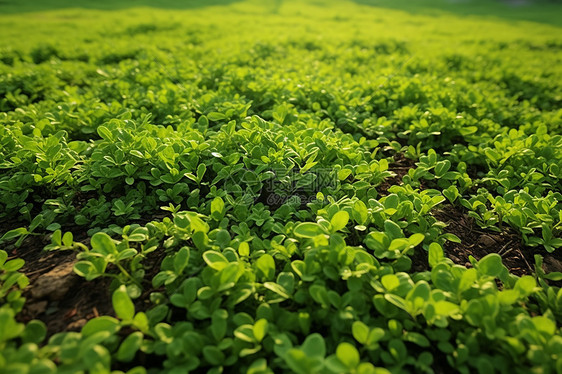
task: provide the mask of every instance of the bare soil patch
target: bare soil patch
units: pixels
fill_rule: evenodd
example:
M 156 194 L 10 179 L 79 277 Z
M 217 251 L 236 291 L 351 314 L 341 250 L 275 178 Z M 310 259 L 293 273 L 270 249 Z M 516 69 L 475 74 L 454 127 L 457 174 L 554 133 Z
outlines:
M 534 274 L 534 254 L 544 256 L 543 269 L 546 273 L 556 271 L 562 271 L 562 256 L 556 252 L 550 253 L 537 247 L 525 246 L 520 234 L 510 227 L 504 227 L 502 232 L 482 229 L 476 224 L 473 218 L 468 216 L 464 209 L 448 204 L 432 213 L 439 220 L 447 224 L 445 232 L 451 233 L 461 238 L 461 243 L 447 242 L 444 247 L 445 254 L 455 263 L 470 267 L 469 255 L 478 260 L 490 253 L 498 253 L 502 258 L 504 265 L 509 269 L 510 273 L 520 276 Z

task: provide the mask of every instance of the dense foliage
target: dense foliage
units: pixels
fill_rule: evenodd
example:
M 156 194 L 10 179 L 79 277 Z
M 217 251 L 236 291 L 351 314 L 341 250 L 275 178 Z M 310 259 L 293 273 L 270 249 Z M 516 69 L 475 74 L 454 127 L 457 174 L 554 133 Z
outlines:
M 562 308 L 561 273 L 544 273 L 541 254 L 562 252 L 562 34 L 559 27 L 448 14 L 418 15 L 350 2 L 223 2 L 226 6 L 166 5 L 165 9 L 128 7 L 112 10 L 57 9 L 0 16 L 0 165 L 0 310 L 0 369 L 1 373 L 218 372 L 374 373 L 399 372 L 562 372 Z M 28 277 L 20 270 L 25 262 L 9 252 L 36 235 L 48 237 L 47 251 L 76 251 L 74 271 L 84 279 L 84 287 L 97 278 L 110 277 L 114 315 L 92 318 L 81 330 L 48 335 L 43 321 L 20 322 L 16 317 L 24 306 Z M 445 243 L 459 241 L 434 214 L 445 206 L 469 214 L 481 230 L 517 232 L 523 244 L 538 251 L 528 275 L 513 275 L 496 252 L 458 265 L 446 256 Z M 412 165 L 401 173 L 393 166 L 399 158 Z M 157 253 L 165 257 L 161 264 L 153 261 Z M 74 240 L 87 231 L 87 239 Z

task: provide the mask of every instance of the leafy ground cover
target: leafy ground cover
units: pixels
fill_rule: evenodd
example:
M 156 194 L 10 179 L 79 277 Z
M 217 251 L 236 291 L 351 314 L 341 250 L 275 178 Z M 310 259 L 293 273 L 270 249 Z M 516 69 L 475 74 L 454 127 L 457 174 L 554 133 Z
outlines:
M 459 3 L 381 1 L 185 1 L 96 3 L 84 0 L 71 4 L 54 0 L 21 5 L 10 0 L 0 3 L 0 226 L 0 369 L 1 373 L 257 373 L 562 372 L 562 210 L 562 40 L 556 4 Z

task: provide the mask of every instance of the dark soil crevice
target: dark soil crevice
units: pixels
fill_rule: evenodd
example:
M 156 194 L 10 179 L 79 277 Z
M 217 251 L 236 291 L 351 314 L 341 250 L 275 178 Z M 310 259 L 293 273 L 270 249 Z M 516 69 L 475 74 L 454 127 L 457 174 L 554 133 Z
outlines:
M 454 234 L 461 239 L 461 243 L 446 242 L 444 246 L 445 255 L 458 264 L 471 267 L 469 256 L 473 256 L 477 261 L 490 253 L 497 253 L 501 255 L 503 263 L 511 273 L 518 276 L 534 274 L 534 255 L 538 254 L 544 257 L 543 269 L 546 273 L 554 271 L 562 271 L 562 256 L 556 252 L 548 253 L 542 248 L 525 246 L 521 234 L 510 227 L 504 227 L 502 232 L 482 229 L 478 226 L 473 218 L 468 216 L 467 212 L 462 208 L 448 204 L 433 212 L 434 217 L 447 224 L 445 232 Z
M 10 247 L 9 258 L 21 258 L 26 262 L 21 270 L 29 279 L 29 284 L 22 293 L 26 300 L 23 310 L 16 316 L 19 322 L 28 322 L 33 319 L 38 319 L 46 323 L 48 336 L 65 331 L 79 331 L 90 319 L 103 315 L 114 316 L 111 295 L 111 287 L 112 277 L 102 277 L 88 281 L 74 273 L 73 269 L 78 251 L 66 250 L 43 251 L 43 248 L 50 242 L 49 235 L 33 235 L 27 237 L 18 248 Z M 136 311 L 145 311 L 151 307 L 150 294 L 155 291 L 151 285 L 151 280 L 160 270 L 160 265 L 166 254 L 165 249 L 158 249 L 142 262 L 146 270 L 144 287 L 145 289 L 140 298 L 134 300 Z M 84 231 L 75 233 L 75 240 L 89 246 L 89 239 Z
M 79 331 L 90 319 L 103 315 L 114 315 L 109 291 L 111 278 L 99 278 L 92 281 L 87 281 L 70 271 L 55 278 L 55 273 L 51 279 L 55 282 L 53 287 L 46 286 L 45 282 L 33 282 L 23 293 L 27 300 L 23 310 L 16 316 L 20 322 L 27 322 L 33 319 L 38 319 L 46 323 L 48 336 L 65 331 Z M 73 262 L 68 262 L 56 267 L 58 268 L 69 266 L 72 270 Z M 46 293 L 44 289 L 52 290 L 54 286 L 59 287 L 58 291 Z
M 428 252 L 420 247 L 416 249 L 410 257 L 412 261 L 411 271 L 417 272 L 422 272 L 430 270 L 428 259 Z
M 50 242 L 48 235 L 28 236 L 23 242 L 21 246 L 11 251 L 11 255 L 24 259 L 25 264 L 21 270 L 29 279 L 30 285 L 22 292 L 26 300 L 23 310 L 16 316 L 20 322 L 27 322 L 33 319 L 38 319 L 46 323 L 48 336 L 64 331 L 78 331 L 89 319 L 102 315 L 113 315 L 113 310 L 109 293 L 109 286 L 111 279 L 97 279 L 90 282 L 80 277 L 73 272 L 73 267 L 76 262 L 76 252 L 71 250 L 43 251 L 44 246 Z
M 410 159 L 405 157 L 403 153 L 396 153 L 393 157 L 394 161 L 389 164 L 389 171 L 395 172 L 395 176 L 385 179 L 381 184 L 377 186 L 377 191 L 382 195 L 388 195 L 388 189 L 394 185 L 401 185 L 403 177 L 407 174 L 409 170 L 416 167 L 416 160 Z

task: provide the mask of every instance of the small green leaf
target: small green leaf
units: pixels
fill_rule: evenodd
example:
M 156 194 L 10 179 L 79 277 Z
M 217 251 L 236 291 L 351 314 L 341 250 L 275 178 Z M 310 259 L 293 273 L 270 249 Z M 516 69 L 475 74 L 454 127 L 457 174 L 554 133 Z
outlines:
M 449 233 L 445 233 L 441 235 L 441 237 L 451 242 L 457 243 L 461 243 L 461 239 L 457 236 L 455 234 Z
M 352 214 L 353 218 L 358 224 L 363 225 L 367 222 L 368 218 L 368 211 L 367 207 L 363 201 L 359 200 L 354 203 Z
M 366 344 L 367 346 L 372 347 L 379 341 L 383 338 L 385 334 L 385 330 L 381 328 L 375 327 L 370 332 L 367 339 Z
M 369 333 L 369 327 L 362 322 L 360 321 L 355 321 L 352 326 L 352 333 L 354 338 L 360 343 L 365 344 L 367 341 Z
M 282 286 L 274 282 L 266 282 L 262 285 L 264 285 L 264 287 L 274 292 L 278 295 L 286 299 L 290 299 L 290 296 L 286 289 Z
M 398 224 L 390 220 L 386 220 L 384 223 L 385 233 L 392 239 L 403 238 L 404 236 L 402 230 Z
M 96 267 L 93 262 L 87 261 L 78 261 L 74 266 L 73 271 L 78 275 L 85 278 L 87 280 L 92 280 L 102 275 L 103 273 L 98 271 Z
M 305 222 L 299 224 L 294 228 L 294 232 L 297 237 L 307 238 L 311 238 L 324 233 L 323 229 L 316 223 Z
M 117 352 L 117 360 L 124 362 L 129 362 L 133 360 L 137 351 L 139 350 L 143 341 L 143 334 L 137 331 L 132 333 L 124 339 L 120 346 Z
M 551 336 L 555 334 L 556 330 L 556 323 L 547 317 L 545 316 L 536 316 L 532 318 L 532 321 L 538 331 L 544 332 L 546 335 Z
M 204 165 L 203 163 L 199 165 L 197 169 L 197 180 L 201 182 L 207 169 L 205 163 Z
M 100 253 L 105 255 L 112 254 L 117 254 L 117 250 L 115 244 L 111 238 L 107 234 L 102 232 L 98 232 L 92 236 L 90 244 L 93 250 Z
M 398 277 L 396 275 L 392 274 L 386 274 L 381 278 L 381 282 L 386 289 L 390 291 L 396 288 L 400 285 L 400 281 Z
M 131 150 L 129 153 L 132 155 L 141 159 L 145 158 L 144 157 L 143 153 L 138 150 Z
M 17 322 L 14 317 L 14 310 L 7 308 L 0 308 L 0 341 L 3 342 L 18 337 L 24 330 L 24 324 Z
M 211 203 L 211 214 L 213 217 L 218 218 L 222 217 L 224 210 L 225 205 L 224 200 L 220 197 L 216 197 Z
M 388 248 L 389 251 L 402 251 L 410 247 L 409 241 L 407 239 L 403 238 L 398 238 L 392 240 L 389 247 Z
M 460 196 L 459 192 L 456 186 L 452 185 L 447 188 L 448 189 L 443 190 L 443 195 L 452 203 Z
M 210 267 L 218 271 L 220 271 L 226 267 L 229 263 L 229 262 L 225 256 L 221 253 L 216 251 L 208 251 L 204 253 L 203 254 L 203 258 L 209 267 Z
M 397 295 L 388 293 L 390 294 L 384 294 L 384 299 L 385 299 L 392 304 L 401 309 L 405 311 L 409 312 L 409 308 L 408 305 L 405 300 L 401 297 Z
M 518 279 L 515 285 L 514 289 L 519 291 L 522 295 L 527 296 L 533 293 L 534 290 L 536 286 L 536 281 L 534 277 L 527 275 L 525 275 Z
M 478 263 L 477 268 L 480 273 L 483 274 L 495 277 L 499 277 L 504 269 L 502 262 L 501 256 L 495 253 L 491 253 L 482 258 Z
M 14 239 L 23 235 L 27 235 L 30 232 L 26 229 L 28 228 L 21 227 L 19 228 L 13 229 L 5 233 L 0 239 L 2 241 L 6 241 Z
M 251 343 L 255 343 L 255 341 L 253 333 L 253 326 L 250 324 L 243 324 L 238 327 L 234 332 L 234 336 L 238 339 L 247 342 Z
M 143 312 L 140 312 L 136 313 L 133 319 L 133 326 L 145 333 L 148 331 L 149 327 L 149 323 L 147 315 Z
M 463 292 L 469 289 L 474 285 L 477 278 L 477 273 L 476 269 L 472 268 L 471 269 L 467 269 L 462 275 L 459 284 L 458 289 L 458 293 Z
M 205 346 L 202 351 L 203 353 L 204 358 L 212 365 L 218 366 L 219 365 L 224 361 L 225 357 L 224 353 L 218 348 L 215 346 Z
M 174 269 L 174 273 L 175 271 L 176 275 L 180 275 L 183 271 L 187 265 L 188 263 L 190 253 L 188 247 L 183 247 L 175 254 L 173 263 Z
M 292 348 L 288 350 L 283 357 L 285 361 L 289 367 L 294 373 L 301 374 L 308 374 L 314 371 L 316 368 L 313 361 L 301 350 Z
M 306 338 L 301 347 L 301 350 L 309 357 L 314 357 L 325 358 L 326 350 L 324 338 L 318 333 L 313 333 Z
M 345 211 L 338 211 L 332 218 L 330 222 L 332 227 L 332 232 L 335 232 L 345 228 L 349 220 L 349 214 Z
M 438 315 L 449 316 L 453 314 L 456 314 L 459 310 L 459 306 L 455 304 L 448 301 L 442 300 L 437 302 L 434 305 L 435 311 Z
M 543 277 L 546 279 L 554 281 L 558 281 L 562 280 L 562 272 L 552 272 L 545 274 Z
M 107 127 L 103 126 L 98 126 L 97 128 L 97 132 L 100 137 L 105 140 L 112 141 L 113 141 L 113 135 L 112 133 Z
M 241 242 L 238 248 L 239 255 L 242 256 L 249 256 L 250 252 L 249 245 L 247 242 Z
M 451 162 L 448 160 L 442 160 L 444 161 L 439 161 L 435 166 L 435 173 L 437 177 L 440 177 L 444 175 L 449 169 L 451 165 Z
M 435 267 L 444 257 L 444 255 L 442 247 L 437 243 L 431 243 L 429 246 L 428 262 L 431 267 Z
M 404 335 L 403 340 L 417 344 L 418 346 L 426 348 L 430 346 L 430 341 L 423 335 L 419 333 L 413 332 L 406 332 Z
M 261 342 L 265 336 L 268 330 L 268 322 L 267 320 L 262 318 L 255 323 L 253 327 L 253 333 L 255 338 L 257 342 Z
M 198 124 L 206 128 L 209 124 L 208 119 L 205 115 L 201 115 L 198 120 Z
M 227 328 L 227 324 L 228 312 L 223 309 L 219 309 L 214 311 L 211 317 L 211 326 L 210 326 L 212 334 L 216 341 L 219 341 L 223 339 L 226 333 Z
M 347 168 L 345 168 L 338 171 L 338 179 L 341 181 L 345 180 L 352 172 L 353 171 Z
M 89 336 L 97 333 L 102 331 L 106 331 L 113 334 L 119 330 L 119 321 L 113 317 L 107 316 L 102 316 L 100 317 L 94 318 L 88 321 L 84 326 L 81 331 L 82 335 Z
M 268 280 L 273 278 L 275 274 L 275 262 L 272 256 L 268 254 L 263 254 L 256 262 L 256 267 L 258 274 L 263 278 Z
M 355 347 L 349 343 L 344 342 L 339 344 L 336 350 L 336 356 L 347 368 L 352 369 L 356 368 L 359 365 L 360 361 L 359 353 Z
M 408 240 L 409 244 L 414 247 L 422 243 L 425 238 L 425 235 L 420 233 L 416 233 L 412 235 L 408 238 Z
M 0 250 L 0 269 L 3 266 L 8 256 L 7 252 L 3 250 Z
M 300 189 L 309 186 L 314 183 L 317 177 L 316 174 L 308 173 L 307 173 L 297 180 L 295 187 L 295 189 Z
M 23 259 L 17 258 L 12 260 L 8 261 L 4 264 L 3 269 L 6 272 L 14 272 L 20 269 L 24 266 L 25 262 Z
M 217 112 L 210 112 L 207 116 L 208 119 L 214 122 L 226 119 L 226 117 L 223 113 Z
M 70 247 L 72 246 L 74 242 L 73 239 L 73 235 L 71 232 L 67 232 L 63 235 L 62 240 L 62 244 L 63 244 L 68 247 Z
M 134 316 L 135 310 L 134 305 L 129 296 L 126 289 L 126 285 L 121 285 L 118 289 L 114 291 L 112 298 L 112 303 L 117 317 L 125 321 L 132 321 Z
M 46 325 L 42 321 L 38 320 L 31 320 L 25 327 L 22 337 L 22 341 L 25 343 L 33 343 L 38 344 L 42 342 L 45 337 L 47 332 Z
M 121 261 L 130 258 L 136 255 L 137 253 L 136 249 L 128 248 L 120 252 L 119 253 L 116 258 L 117 263 L 119 261 Z
M 51 241 L 52 243 L 58 245 L 56 246 L 61 246 L 62 244 L 62 233 L 60 229 L 57 230 L 52 233 L 51 237 Z

